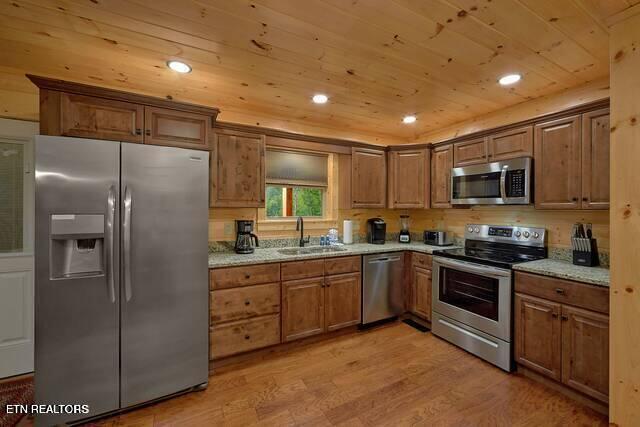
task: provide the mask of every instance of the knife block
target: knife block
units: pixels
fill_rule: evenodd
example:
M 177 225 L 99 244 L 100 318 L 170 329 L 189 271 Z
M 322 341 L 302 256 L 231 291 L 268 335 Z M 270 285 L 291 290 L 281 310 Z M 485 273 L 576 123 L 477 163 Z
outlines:
M 583 243 L 587 243 L 590 250 L 586 251 L 573 249 L 573 264 L 581 266 L 588 266 L 590 267 L 599 265 L 599 258 L 596 239 L 581 238 L 579 239 L 573 239 L 575 240 L 579 240 Z M 573 247 L 577 247 L 575 243 Z

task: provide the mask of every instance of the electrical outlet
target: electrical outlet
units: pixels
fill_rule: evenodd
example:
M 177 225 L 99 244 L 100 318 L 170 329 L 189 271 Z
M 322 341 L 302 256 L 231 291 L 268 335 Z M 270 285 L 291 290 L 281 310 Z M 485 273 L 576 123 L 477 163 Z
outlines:
M 232 236 L 234 231 L 234 226 L 232 223 L 228 223 L 224 225 L 224 235 L 227 236 Z

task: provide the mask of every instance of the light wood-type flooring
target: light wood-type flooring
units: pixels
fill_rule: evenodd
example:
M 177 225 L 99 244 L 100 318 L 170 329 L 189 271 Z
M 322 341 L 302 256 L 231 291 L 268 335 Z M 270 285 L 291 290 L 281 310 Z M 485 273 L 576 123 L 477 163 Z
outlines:
M 255 361 L 225 367 L 211 376 L 208 390 L 188 394 L 102 421 L 104 426 L 227 426 L 269 425 L 358 426 L 365 425 L 496 426 L 607 426 L 606 417 L 542 385 L 520 375 L 506 373 L 429 333 L 424 334 L 399 322 L 378 329 L 346 335 L 286 350 Z

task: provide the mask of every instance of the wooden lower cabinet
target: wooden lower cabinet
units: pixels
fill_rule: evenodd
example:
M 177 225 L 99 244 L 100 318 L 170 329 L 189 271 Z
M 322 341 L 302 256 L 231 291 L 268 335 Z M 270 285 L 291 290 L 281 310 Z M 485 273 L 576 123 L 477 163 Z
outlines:
M 280 283 L 272 283 L 270 284 L 258 285 L 211 291 L 210 305 L 211 309 L 211 324 L 214 325 L 220 323 L 244 319 L 269 314 L 280 312 L 280 304 L 281 300 L 280 291 Z
M 324 277 L 305 279 L 282 282 L 282 338 L 283 342 L 290 341 L 322 333 L 325 328 L 325 306 Z
M 515 358 L 517 363 L 544 375 L 559 381 L 561 380 L 561 321 L 560 317 L 561 305 L 543 299 L 520 294 L 515 294 Z
M 210 358 L 215 359 L 280 343 L 280 314 L 271 315 L 217 325 L 212 328 L 210 334 Z
M 567 306 L 562 306 L 562 382 L 569 386 L 574 388 L 601 401 L 608 402 L 609 372 L 609 320 L 608 316 L 586 310 Z
M 352 273 L 333 276 L 329 276 L 325 278 L 325 328 L 327 332 L 354 325 L 359 324 L 361 320 L 361 278 L 360 273 Z
M 600 302 L 596 301 L 597 293 L 588 293 L 590 287 L 593 292 L 604 289 L 576 283 L 541 277 L 541 284 L 551 281 L 557 281 L 556 289 L 561 291 L 551 298 L 562 299 L 562 302 L 547 300 L 544 286 L 539 290 L 530 286 L 534 276 L 517 272 L 515 276 L 516 290 L 520 291 L 524 288 L 519 284 L 519 280 L 523 282 L 528 292 L 540 292 L 545 298 L 515 292 L 515 358 L 517 363 L 604 403 L 608 403 L 609 371 L 609 317 L 605 312 L 608 295 L 599 295 Z M 595 307 L 605 307 L 602 313 L 575 306 L 587 303 Z M 563 290 L 571 283 L 576 287 L 570 293 Z
M 413 313 L 427 320 L 431 321 L 431 306 L 432 284 L 432 271 L 423 267 L 413 266 L 412 271 L 411 303 L 410 310 Z

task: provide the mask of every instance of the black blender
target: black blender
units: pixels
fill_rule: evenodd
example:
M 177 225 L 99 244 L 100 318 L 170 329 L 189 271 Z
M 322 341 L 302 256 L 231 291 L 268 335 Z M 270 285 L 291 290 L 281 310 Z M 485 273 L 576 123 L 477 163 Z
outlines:
M 410 243 L 411 241 L 411 237 L 409 229 L 409 216 L 407 215 L 400 215 L 400 226 L 401 226 L 399 234 L 398 241 L 401 243 Z

